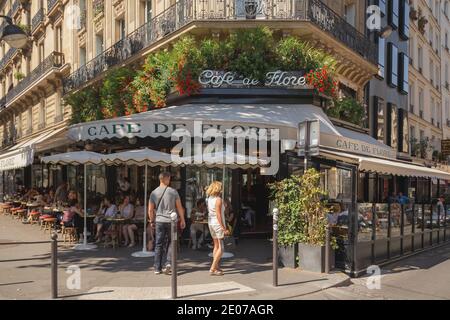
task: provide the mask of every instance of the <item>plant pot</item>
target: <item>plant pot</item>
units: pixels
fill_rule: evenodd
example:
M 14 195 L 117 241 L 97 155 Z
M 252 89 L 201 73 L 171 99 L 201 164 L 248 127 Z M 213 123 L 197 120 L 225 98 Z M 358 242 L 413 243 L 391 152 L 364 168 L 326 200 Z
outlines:
M 320 273 L 325 273 L 325 246 L 318 246 L 300 243 L 298 246 L 299 268 L 306 271 L 310 271 Z M 330 270 L 334 269 L 335 261 L 335 255 L 334 250 L 330 249 Z
M 290 246 L 279 246 L 278 252 L 278 256 L 280 264 L 284 267 L 291 268 L 297 268 L 298 245 L 292 245 Z

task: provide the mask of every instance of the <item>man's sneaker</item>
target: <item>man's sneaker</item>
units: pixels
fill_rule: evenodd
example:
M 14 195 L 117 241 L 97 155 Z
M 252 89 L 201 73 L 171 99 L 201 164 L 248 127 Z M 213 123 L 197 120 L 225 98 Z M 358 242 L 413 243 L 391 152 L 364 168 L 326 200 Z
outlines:
M 169 275 L 171 275 L 171 267 L 172 266 L 168 265 L 164 268 L 162 269 L 164 270 L 162 270 L 164 274 Z
M 156 275 L 160 275 L 162 272 L 158 270 L 155 270 L 154 273 Z

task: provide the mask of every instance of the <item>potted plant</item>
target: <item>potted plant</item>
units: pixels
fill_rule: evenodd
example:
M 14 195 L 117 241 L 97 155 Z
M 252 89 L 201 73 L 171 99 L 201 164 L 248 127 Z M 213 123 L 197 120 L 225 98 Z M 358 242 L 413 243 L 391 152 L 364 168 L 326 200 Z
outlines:
M 320 186 L 320 173 L 314 169 L 309 169 L 300 179 L 300 199 L 299 208 L 300 218 L 302 222 L 302 236 L 299 245 L 299 267 L 304 270 L 323 273 L 325 270 L 325 254 L 326 250 L 325 245 L 328 220 L 328 210 L 325 198 L 327 194 Z M 331 250 L 337 249 L 337 245 L 335 237 L 331 237 Z M 331 267 L 334 266 L 334 252 L 330 252 L 330 261 Z
M 425 27 L 428 22 L 427 18 L 424 16 L 420 16 L 418 20 L 418 27 L 419 31 L 423 34 L 425 33 Z
M 300 217 L 301 203 L 301 182 L 302 178 L 298 176 L 292 176 L 281 181 L 271 184 L 270 187 L 274 204 L 279 209 L 278 225 L 279 260 L 284 267 L 295 268 L 297 267 L 298 245 L 302 240 L 303 234 L 303 223 Z
M 19 71 L 18 71 L 14 73 L 15 80 L 16 78 L 19 82 L 20 81 L 25 78 L 25 74 L 23 72 Z
M 355 99 L 351 97 L 344 97 L 346 98 L 334 100 L 334 105 L 327 109 L 327 114 L 332 117 L 345 121 L 349 122 L 353 124 L 362 126 L 365 121 L 365 109 L 363 105 Z

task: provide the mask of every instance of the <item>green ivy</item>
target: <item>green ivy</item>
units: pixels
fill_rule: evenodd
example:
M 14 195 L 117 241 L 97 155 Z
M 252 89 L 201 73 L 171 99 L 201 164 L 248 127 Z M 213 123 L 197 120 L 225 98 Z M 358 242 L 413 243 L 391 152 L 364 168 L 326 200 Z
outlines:
M 117 68 L 108 72 L 103 82 L 103 84 L 100 90 L 100 101 L 105 118 L 121 116 L 125 115 L 129 107 L 133 104 L 132 95 L 130 84 L 133 80 L 135 76 L 135 71 L 127 68 Z
M 356 125 L 362 125 L 364 121 L 365 117 L 365 110 L 363 105 L 353 98 L 347 97 L 342 99 L 334 101 L 334 106 L 327 109 L 327 114 L 332 117 L 336 118 L 352 123 Z
M 108 118 L 131 114 L 165 106 L 168 95 L 175 89 L 180 95 L 188 95 L 195 94 L 200 88 L 197 80 L 201 71 L 205 69 L 232 71 L 242 76 L 253 78 L 263 82 L 267 72 L 281 69 L 288 71 L 304 69 L 318 69 L 327 67 L 331 79 L 335 62 L 332 57 L 304 42 L 294 37 L 288 37 L 277 42 L 271 30 L 266 27 L 246 30 L 241 30 L 228 36 L 220 42 L 214 39 L 205 39 L 198 41 L 190 36 L 183 37 L 170 48 L 158 51 L 149 55 L 146 59 L 140 70 L 134 71 L 124 68 L 117 68 L 109 72 L 100 86 L 96 107 L 89 105 L 87 112 L 79 112 L 73 115 L 73 121 L 81 122 L 100 119 L 95 117 Z M 67 100 L 81 103 L 89 97 L 89 103 L 94 104 L 95 96 L 90 87 L 70 96 Z M 81 109 L 80 105 L 76 106 L 70 103 L 77 111 Z
M 71 106 L 72 110 L 71 123 L 74 124 L 91 121 L 100 120 L 104 118 L 99 104 L 100 96 L 98 88 L 92 86 L 82 90 L 78 92 L 67 95 L 64 99 L 64 103 Z
M 230 49 L 231 56 L 227 59 L 230 60 L 229 69 L 241 75 L 259 80 L 260 82 L 264 82 L 267 72 L 273 70 L 276 65 L 275 53 L 273 49 L 275 48 L 275 42 L 272 32 L 268 27 L 245 30 L 244 32 L 231 33 L 226 46 Z

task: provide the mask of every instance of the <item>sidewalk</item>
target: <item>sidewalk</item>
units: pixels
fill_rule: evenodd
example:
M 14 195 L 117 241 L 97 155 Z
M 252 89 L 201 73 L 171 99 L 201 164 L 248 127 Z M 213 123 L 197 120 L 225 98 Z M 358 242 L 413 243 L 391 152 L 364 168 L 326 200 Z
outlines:
M 180 299 L 285 299 L 298 297 L 348 283 L 349 277 L 341 273 L 324 275 L 289 269 L 279 269 L 279 288 L 272 287 L 271 243 L 266 240 L 242 240 L 234 251 L 235 258 L 224 260 L 222 266 L 226 275 L 222 277 L 211 277 L 208 272 L 210 262 L 209 251 L 194 251 L 183 247 L 179 257 L 178 295 Z M 64 248 L 61 243 L 59 254 L 58 294 L 61 299 L 167 299 L 171 297 L 170 276 L 152 274 L 153 258 L 133 258 L 130 254 L 142 248 L 99 249 L 89 252 L 74 251 L 69 248 Z M 26 245 L 0 245 L 0 299 L 50 299 L 50 244 Z M 43 241 L 50 239 L 49 233 L 45 235 L 37 226 L 25 225 L 8 217 L 0 216 L 0 243 L 19 241 Z M 72 274 L 66 273 L 67 267 L 76 265 L 81 269 L 81 288 L 77 290 L 68 290 L 66 283 Z

